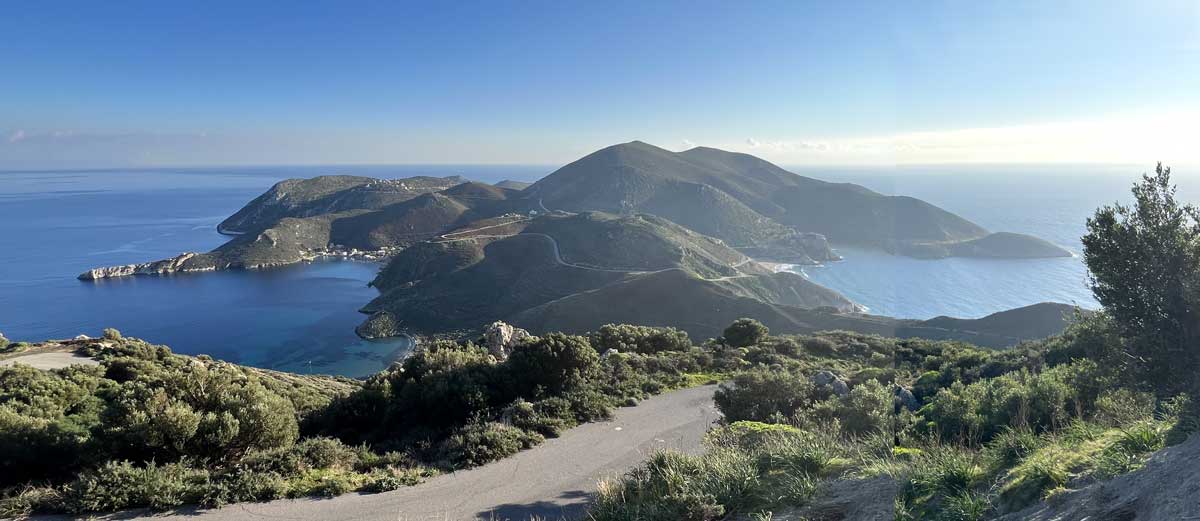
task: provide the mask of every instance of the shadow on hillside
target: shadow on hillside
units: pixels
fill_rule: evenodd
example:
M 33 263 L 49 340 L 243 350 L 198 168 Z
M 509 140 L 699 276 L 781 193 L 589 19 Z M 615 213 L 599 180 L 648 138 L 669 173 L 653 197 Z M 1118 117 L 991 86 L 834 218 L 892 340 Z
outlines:
M 581 490 L 574 490 L 562 493 L 557 498 L 522 504 L 504 504 L 476 514 L 475 519 L 487 521 L 527 521 L 531 519 L 542 521 L 578 520 L 583 518 L 586 513 L 591 495 Z

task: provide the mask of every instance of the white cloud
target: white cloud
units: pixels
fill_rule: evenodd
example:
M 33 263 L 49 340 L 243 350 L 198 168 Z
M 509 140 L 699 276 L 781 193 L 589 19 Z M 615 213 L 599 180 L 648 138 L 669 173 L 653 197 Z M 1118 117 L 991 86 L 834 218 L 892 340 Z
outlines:
M 1187 108 L 1170 111 L 1114 114 L 1083 120 L 1033 123 L 1017 125 L 898 133 L 878 136 L 765 140 L 751 139 L 718 147 L 754 153 L 776 162 L 828 164 L 1013 163 L 1144 163 L 1158 161 L 1175 164 L 1200 164 L 1200 147 L 1195 142 L 1195 136 L 1200 136 L 1200 109 Z
M 23 129 L 18 129 L 11 134 L 8 139 L 8 143 L 16 143 L 25 139 L 27 135 Z
M 697 146 L 696 143 L 693 142 L 687 139 L 683 139 L 681 144 L 684 151 L 693 148 Z

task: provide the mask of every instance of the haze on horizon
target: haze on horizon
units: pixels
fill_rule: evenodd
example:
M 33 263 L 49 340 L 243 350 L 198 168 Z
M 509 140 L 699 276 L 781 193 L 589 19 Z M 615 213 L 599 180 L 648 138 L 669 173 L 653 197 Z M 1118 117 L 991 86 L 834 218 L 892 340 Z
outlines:
M 638 139 L 677 151 L 699 145 L 751 153 L 782 164 L 845 165 L 956 163 L 1200 163 L 1200 13 L 1200 2 L 1172 1 L 875 4 L 871 3 L 763 2 L 746 5 L 705 2 L 569 4 L 542 2 L 466 6 L 327 2 L 276 4 L 213 2 L 190 5 L 162 2 L 20 4 L 7 6 L 0 18 L 0 71 L 0 169 L 178 165 L 464 163 L 560 164 L 607 145 Z

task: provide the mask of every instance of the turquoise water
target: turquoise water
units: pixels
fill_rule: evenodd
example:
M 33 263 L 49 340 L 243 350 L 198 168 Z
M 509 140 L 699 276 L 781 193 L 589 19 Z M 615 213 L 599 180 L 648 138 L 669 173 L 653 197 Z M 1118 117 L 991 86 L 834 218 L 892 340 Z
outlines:
M 208 251 L 228 239 L 216 233 L 215 225 L 282 178 L 330 173 L 348 173 L 386 177 L 463 174 L 478 178 L 533 177 L 546 173 L 539 167 L 405 167 L 269 168 L 206 170 L 157 170 L 66 172 L 0 172 L 0 282 L 0 330 L 11 339 L 33 341 L 85 334 L 96 337 L 104 327 L 114 327 L 129 335 L 168 345 L 179 353 L 211 355 L 224 360 L 280 370 L 360 376 L 379 371 L 410 347 L 408 340 L 364 341 L 355 336 L 353 329 L 365 317 L 356 311 L 378 294 L 366 285 L 379 269 L 377 264 L 355 261 L 330 261 L 265 270 L 185 274 L 163 277 L 138 277 L 87 282 L 76 280 L 78 274 L 92 267 L 141 262 L 175 255 L 183 251 Z

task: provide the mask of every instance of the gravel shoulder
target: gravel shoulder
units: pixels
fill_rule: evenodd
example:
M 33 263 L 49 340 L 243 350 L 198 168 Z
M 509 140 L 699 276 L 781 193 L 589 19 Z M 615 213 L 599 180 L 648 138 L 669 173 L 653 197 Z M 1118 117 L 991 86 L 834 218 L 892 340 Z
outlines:
M 88 365 L 99 365 L 98 361 L 74 352 L 43 352 L 17 356 L 0 360 L 0 367 L 13 365 L 19 363 L 43 370 L 57 369 L 77 364 Z

